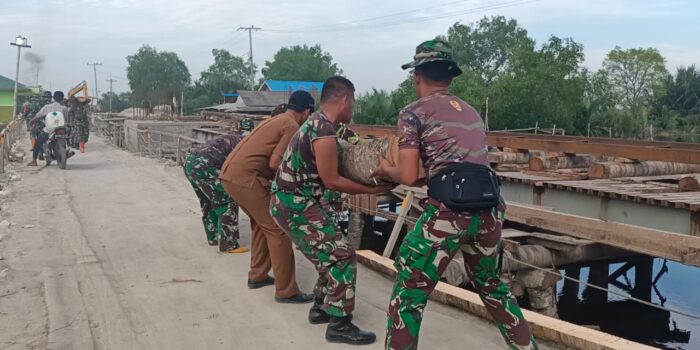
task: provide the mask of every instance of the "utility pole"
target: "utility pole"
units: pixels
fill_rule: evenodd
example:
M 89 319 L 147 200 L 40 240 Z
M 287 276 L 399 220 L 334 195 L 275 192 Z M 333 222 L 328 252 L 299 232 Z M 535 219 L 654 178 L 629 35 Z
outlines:
M 489 131 L 489 98 L 487 95 L 486 100 L 486 104 L 485 123 L 485 130 L 488 131 Z
M 113 88 L 113 82 L 116 82 L 116 80 L 112 79 L 112 76 L 110 72 L 110 79 L 107 79 L 110 85 L 109 105 L 109 112 L 111 115 L 112 111 L 112 106 Z
M 31 46 L 27 44 L 28 42 L 27 38 L 20 35 L 18 35 L 14 43 L 9 44 L 13 46 L 17 46 L 18 49 L 17 54 L 16 71 L 16 75 L 14 85 L 13 104 L 12 119 L 16 118 L 17 110 L 18 84 L 20 64 L 21 48 L 31 48 Z
M 253 66 L 253 55 L 252 32 L 254 31 L 258 31 L 262 29 L 257 27 L 256 28 L 253 24 L 249 27 L 239 27 L 238 31 L 239 30 L 247 30 L 249 33 L 249 42 L 250 46 L 249 57 L 250 75 L 251 83 L 251 90 L 253 90 L 255 85 L 255 74 Z
M 97 105 L 99 98 L 99 92 L 97 82 L 96 68 L 97 66 L 101 66 L 103 64 L 100 62 L 96 62 L 92 63 L 87 63 L 88 66 L 92 66 L 94 71 L 95 92 L 95 105 Z

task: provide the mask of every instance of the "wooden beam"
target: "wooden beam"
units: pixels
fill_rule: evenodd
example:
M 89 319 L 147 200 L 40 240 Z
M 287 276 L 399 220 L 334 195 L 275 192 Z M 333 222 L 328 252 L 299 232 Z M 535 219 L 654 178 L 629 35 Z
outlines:
M 577 154 L 588 154 L 602 156 L 621 157 L 639 160 L 650 160 L 683 163 L 700 164 L 700 145 L 677 143 L 650 142 L 595 138 L 585 139 L 573 137 L 539 136 L 493 132 L 487 134 L 488 144 L 493 147 L 507 147 L 546 151 L 553 151 Z
M 694 175 L 689 175 L 682 177 L 679 181 L 679 189 L 682 191 L 700 191 L 700 174 L 692 174 Z
M 586 350 L 649 350 L 654 348 L 588 328 L 576 325 L 527 310 L 522 310 L 536 338 L 553 342 L 570 348 Z M 488 320 L 491 318 L 478 295 L 470 291 L 441 282 L 440 281 L 429 298 L 442 303 L 463 310 Z M 362 250 L 357 252 L 358 261 L 372 269 L 392 278 L 396 276 L 396 271 L 393 265 L 393 260 L 381 256 L 371 251 Z
M 672 175 L 679 174 L 687 174 L 696 172 L 700 172 L 700 164 L 691 164 L 651 161 L 643 161 L 645 162 L 633 163 L 602 162 L 591 165 L 588 172 L 588 176 L 592 179 L 605 179 L 625 177 L 646 176 Z
M 622 139 L 542 135 L 502 132 L 487 132 L 487 142 L 489 146 L 502 149 L 507 148 L 522 150 L 529 150 L 553 152 L 561 152 L 571 154 L 585 154 L 626 158 L 640 160 L 649 160 L 696 164 L 700 164 L 700 144 L 689 143 L 628 140 Z M 384 126 L 351 124 L 350 128 L 362 136 L 387 137 L 396 136 L 396 126 Z
M 566 156 L 558 157 L 546 156 L 534 157 L 529 160 L 529 169 L 533 171 L 554 170 L 560 169 L 583 168 L 587 168 L 596 162 L 601 160 L 603 157 L 586 155 L 579 156 Z
M 530 206 L 509 202 L 507 206 L 506 219 L 511 221 L 536 227 L 547 230 L 614 246 L 620 248 L 668 259 L 695 266 L 700 266 L 700 237 L 696 237 L 612 222 L 557 212 Z

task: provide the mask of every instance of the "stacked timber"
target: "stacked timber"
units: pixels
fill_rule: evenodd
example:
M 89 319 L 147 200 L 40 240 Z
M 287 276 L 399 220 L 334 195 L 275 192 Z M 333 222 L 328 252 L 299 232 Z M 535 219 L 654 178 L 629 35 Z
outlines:
M 500 152 L 489 152 L 488 157 L 490 163 L 503 164 L 527 164 L 531 159 L 530 153 L 522 153 Z
M 529 162 L 529 170 L 533 171 L 556 170 L 561 169 L 584 168 L 588 168 L 595 163 L 603 160 L 603 157 L 588 155 L 579 155 L 575 156 L 540 156 L 531 158 Z
M 642 161 L 644 162 L 632 163 L 603 162 L 594 164 L 589 168 L 588 174 L 590 179 L 605 179 L 625 177 L 648 176 L 654 176 L 693 173 L 700 172 L 700 165 L 692 164 L 676 163 L 652 161 Z
M 494 170 L 501 172 L 518 172 L 527 169 L 529 161 L 534 157 L 545 155 L 543 152 L 518 152 L 515 150 L 504 149 L 504 151 L 492 151 L 488 153 L 488 158 Z
M 679 189 L 682 191 L 700 191 L 700 174 L 693 174 L 691 175 L 685 176 L 679 179 Z

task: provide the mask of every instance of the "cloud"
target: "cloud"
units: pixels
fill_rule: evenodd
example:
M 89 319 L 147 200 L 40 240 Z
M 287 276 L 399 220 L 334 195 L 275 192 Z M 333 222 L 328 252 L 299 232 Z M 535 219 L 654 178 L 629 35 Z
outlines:
M 672 46 L 660 48 L 668 59 L 668 65 L 689 64 L 700 59 L 698 43 L 690 34 L 684 37 L 681 33 L 698 33 L 697 21 L 680 20 L 696 16 L 700 9 L 694 0 L 543 0 L 516 7 L 468 13 L 472 9 L 509 0 L 440 0 L 436 3 L 414 0 L 398 2 L 359 0 L 341 2 L 322 0 L 261 0 L 250 2 L 239 0 L 25 0 L 4 2 L 0 20 L 4 28 L 10 28 L 28 37 L 33 46 L 31 50 L 46 57 L 46 62 L 40 74 L 40 83 L 66 89 L 84 79 L 93 81 L 93 71 L 84 63 L 101 60 L 104 73 L 98 73 L 98 85 L 105 86 L 106 73 L 113 73 L 119 81 L 114 86 L 119 92 L 128 89 L 125 57 L 135 52 L 144 43 L 162 50 L 175 51 L 185 62 L 194 77 L 212 63 L 211 48 L 224 48 L 236 55 L 245 55 L 248 51 L 248 33 L 237 31 L 239 27 L 253 24 L 264 29 L 254 33 L 255 62 L 260 68 L 280 47 L 298 44 L 321 44 L 335 59 L 362 92 L 374 87 L 393 90 L 407 74 L 398 67 L 412 58 L 414 48 L 420 41 L 445 33 L 450 25 L 458 21 L 470 23 L 484 16 L 500 15 L 516 18 L 540 43 L 552 34 L 564 37 L 570 36 L 586 45 L 586 66 L 598 67 L 609 50 L 618 44 L 624 47 L 651 46 L 663 40 L 651 35 L 666 35 Z M 0 55 L 0 74 L 14 76 L 14 59 L 11 54 Z M 657 28 L 665 28 L 668 20 L 678 20 L 672 31 L 679 35 L 668 35 Z M 416 21 L 432 16 L 461 15 L 428 21 Z M 340 25 L 353 26 L 353 30 L 333 32 Z M 299 32 L 300 28 L 315 29 Z

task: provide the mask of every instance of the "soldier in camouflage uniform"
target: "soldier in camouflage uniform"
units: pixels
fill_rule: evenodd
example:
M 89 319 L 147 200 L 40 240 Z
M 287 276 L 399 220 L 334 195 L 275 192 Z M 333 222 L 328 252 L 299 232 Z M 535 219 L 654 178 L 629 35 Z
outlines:
M 429 198 L 423 204 L 424 212 L 401 244 L 395 263 L 398 272 L 389 306 L 386 348 L 398 350 L 417 349 L 422 315 L 428 299 L 445 269 L 459 249 L 463 252 L 466 270 L 469 277 L 508 345 L 512 349 L 538 349 L 528 324 L 508 288 L 500 279 L 501 230 L 505 214 L 504 200 L 495 208 L 478 212 L 461 212 L 450 209 L 437 199 Z M 437 39 L 422 43 L 417 48 L 414 61 L 402 67 L 415 69 L 413 76 L 414 87 L 420 99 L 406 107 L 399 113 L 398 124 L 400 152 L 398 165 L 394 166 L 382 159 L 375 175 L 387 176 L 404 185 L 415 185 L 419 176 L 419 160 L 422 160 L 429 177 L 437 174 L 448 165 L 467 163 L 488 166 L 487 149 L 483 122 L 477 111 L 465 102 L 448 92 L 449 83 L 462 72 L 452 58 L 452 50 L 448 43 Z
M 329 323 L 326 332 L 326 339 L 331 342 L 354 344 L 370 344 L 376 340 L 374 333 L 362 331 L 351 322 L 355 303 L 356 261 L 355 251 L 345 240 L 333 217 L 334 213 L 329 204 L 330 197 L 324 200 L 327 189 L 349 193 L 376 193 L 385 192 L 387 188 L 372 188 L 341 177 L 338 172 L 337 135 L 339 123 L 349 123 L 354 103 L 354 87 L 350 81 L 341 77 L 331 77 L 324 83 L 320 111 L 310 116 L 291 140 L 273 182 L 270 209 L 272 216 L 283 231 L 287 233 L 298 248 L 315 267 L 318 273 L 318 279 L 314 291 L 317 298 L 309 313 L 309 320 L 311 324 Z
M 50 104 L 52 99 L 52 93 L 49 91 L 45 91 L 41 97 L 37 96 L 33 96 L 30 99 L 30 111 L 29 115 L 27 119 L 27 129 L 30 133 L 30 135 L 32 146 L 32 150 L 34 149 L 37 137 L 38 137 L 43 129 L 44 125 L 43 120 L 34 118 L 44 105 Z
M 336 225 L 342 221 L 343 211 L 343 198 L 341 193 L 330 189 L 326 189 L 322 198 L 322 203 L 324 202 L 328 204 L 329 208 L 332 209 L 334 221 Z M 346 141 L 352 144 L 358 144 L 362 142 L 362 139 L 352 130 L 345 124 L 341 123 L 338 127 L 336 134 L 338 138 Z
M 254 122 L 250 119 L 248 118 L 244 118 L 239 121 L 238 130 L 244 135 L 246 135 L 251 132 L 254 128 L 255 127 Z
M 241 247 L 239 243 L 238 214 L 238 206 L 225 191 L 219 179 L 220 170 L 228 155 L 242 139 L 241 134 L 232 134 L 215 137 L 200 148 L 189 154 L 183 166 L 186 177 L 192 185 L 199 200 L 202 211 L 202 220 L 205 230 L 207 240 L 211 246 L 218 244 L 220 252 L 237 253 L 248 252 L 247 248 Z
M 81 102 L 75 97 L 70 100 L 69 107 L 70 105 L 68 120 L 68 124 L 72 141 L 70 146 L 74 148 L 79 148 L 81 153 L 85 153 L 86 149 L 86 144 L 89 138 L 89 124 L 88 115 L 89 101 Z

